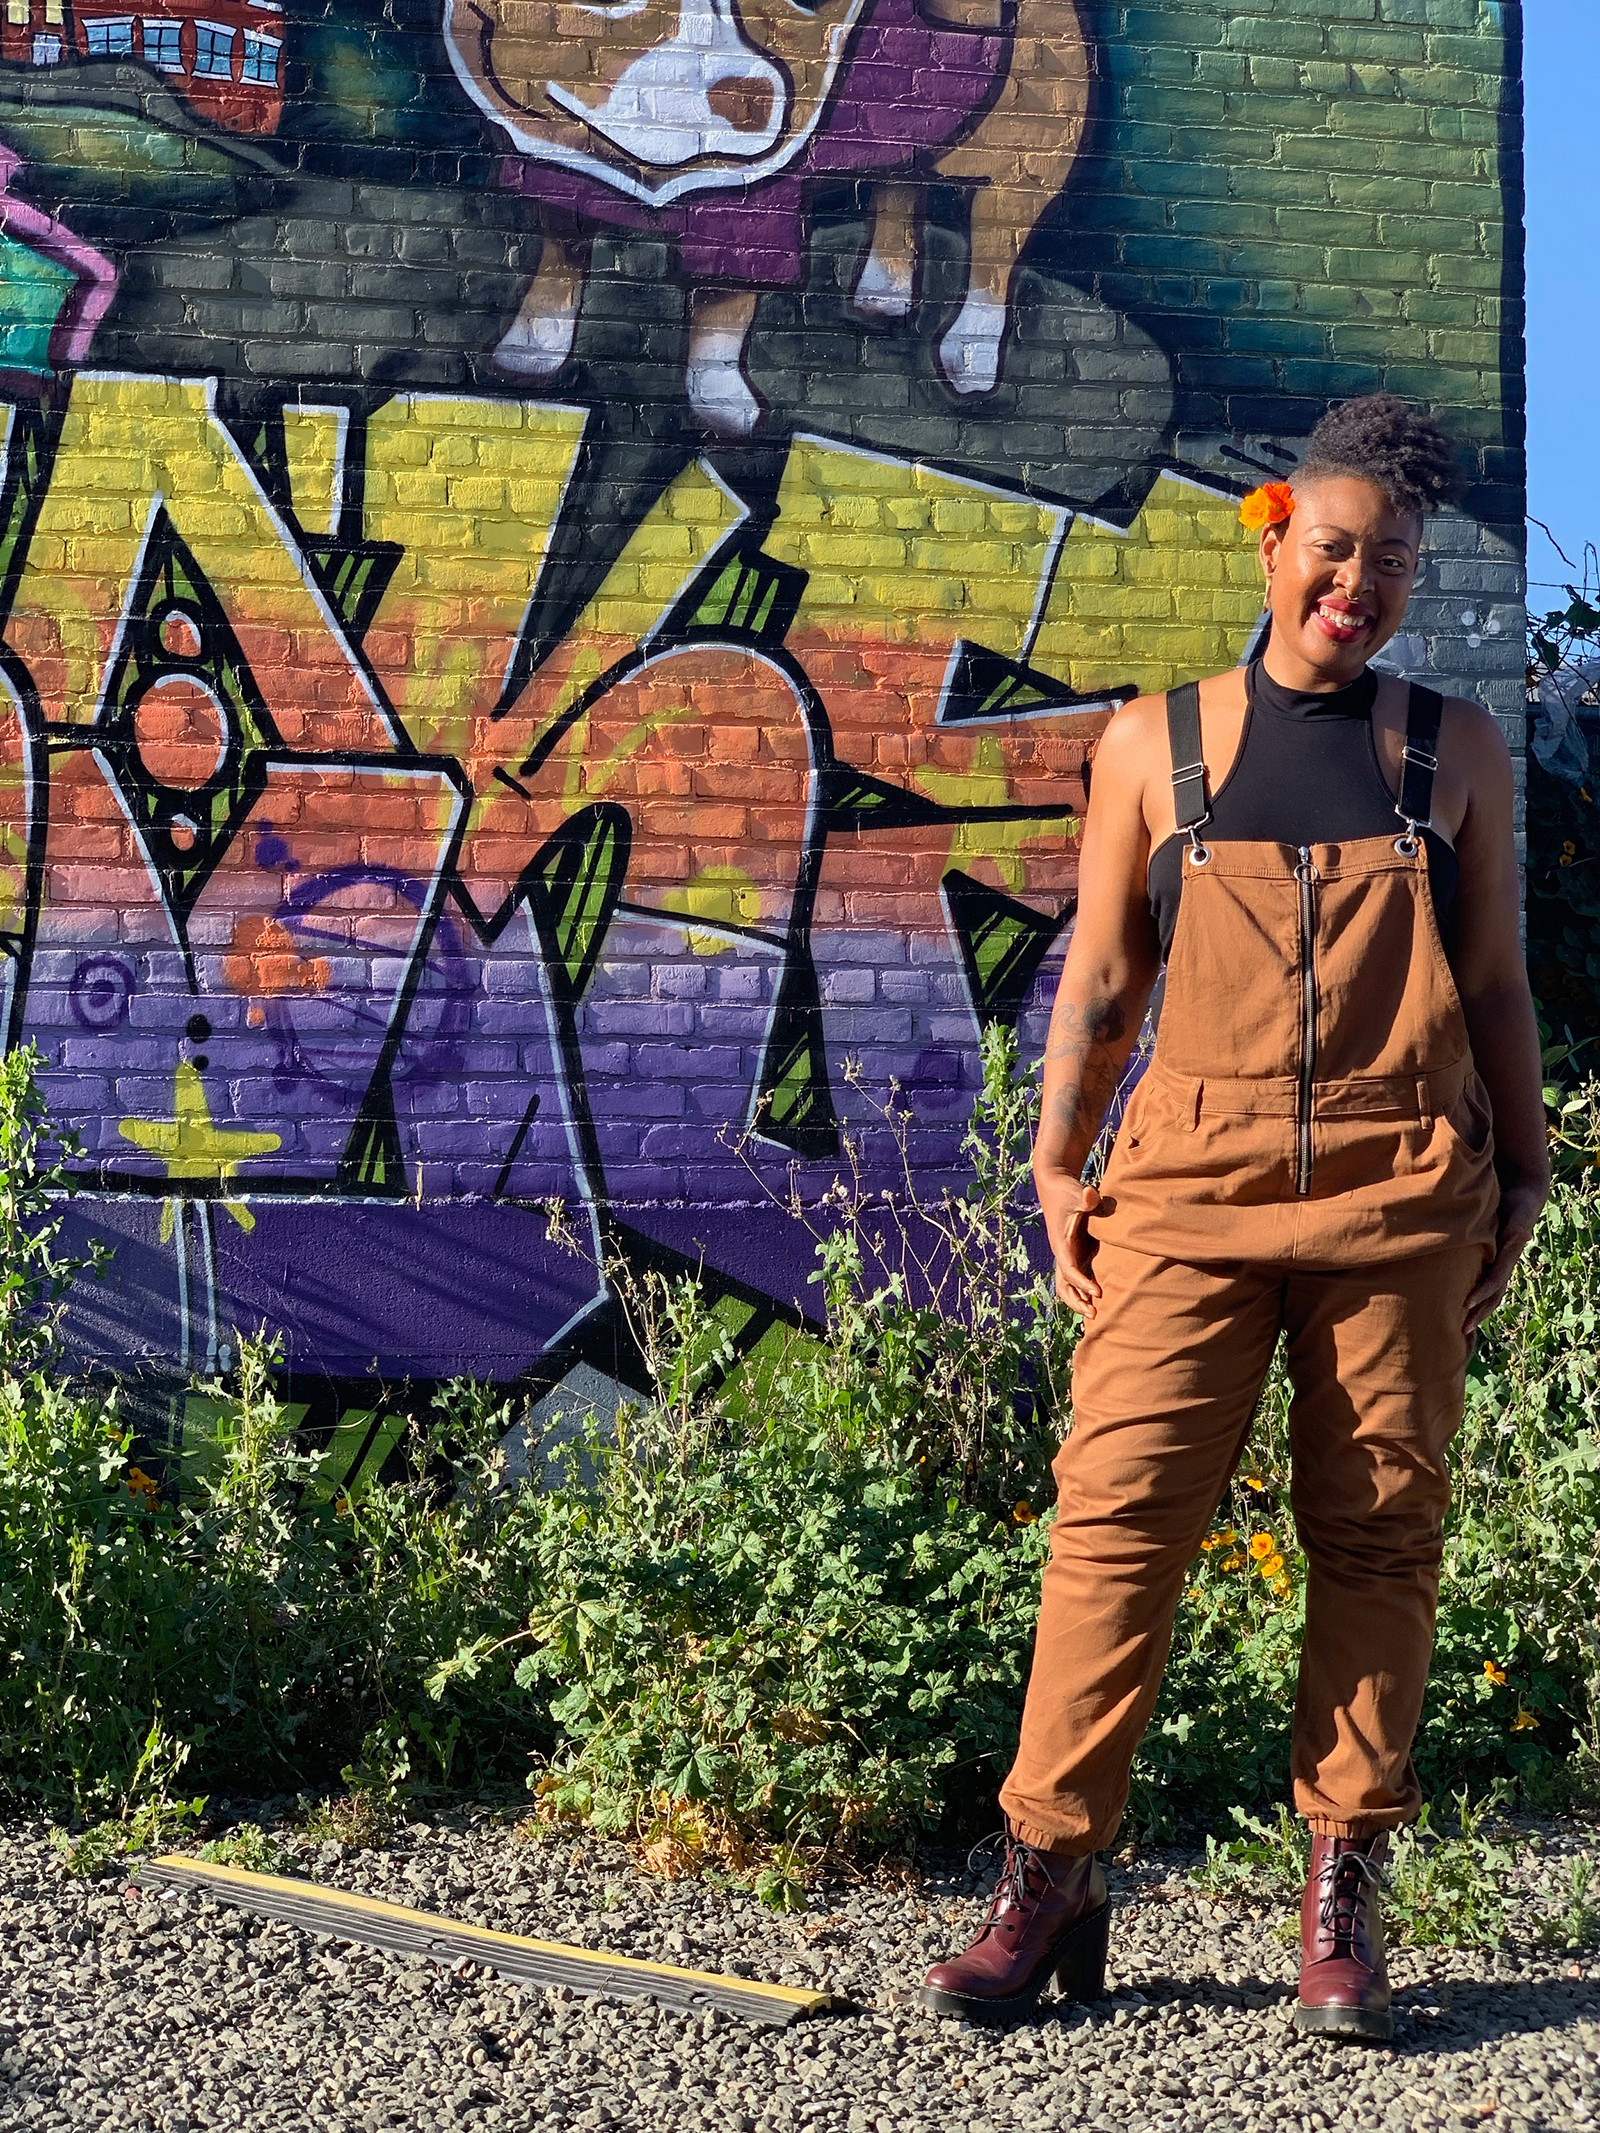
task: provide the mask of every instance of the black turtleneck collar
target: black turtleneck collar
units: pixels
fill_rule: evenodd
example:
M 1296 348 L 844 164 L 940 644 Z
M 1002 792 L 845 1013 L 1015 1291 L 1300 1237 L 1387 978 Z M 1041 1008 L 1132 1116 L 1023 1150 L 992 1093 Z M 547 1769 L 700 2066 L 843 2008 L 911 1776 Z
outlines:
M 1248 699 L 1252 710 L 1265 710 L 1288 718 L 1370 718 L 1377 696 L 1378 678 L 1368 667 L 1351 683 L 1336 692 L 1320 693 L 1293 690 L 1274 680 L 1259 659 L 1252 663 L 1247 674 Z

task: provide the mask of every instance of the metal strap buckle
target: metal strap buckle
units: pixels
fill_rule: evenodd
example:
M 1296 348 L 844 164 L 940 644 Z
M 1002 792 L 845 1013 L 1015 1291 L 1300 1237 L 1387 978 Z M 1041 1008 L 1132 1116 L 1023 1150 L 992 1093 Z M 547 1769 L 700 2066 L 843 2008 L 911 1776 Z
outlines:
M 1403 761 L 1431 771 L 1436 771 L 1438 767 L 1438 759 L 1435 754 L 1415 746 L 1408 739 L 1403 743 L 1402 754 Z

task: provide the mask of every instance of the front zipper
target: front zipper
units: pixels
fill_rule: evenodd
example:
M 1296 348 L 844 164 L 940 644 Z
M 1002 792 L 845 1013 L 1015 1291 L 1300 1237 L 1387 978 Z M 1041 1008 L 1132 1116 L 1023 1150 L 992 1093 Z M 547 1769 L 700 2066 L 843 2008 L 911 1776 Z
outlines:
M 1301 1000 L 1301 1044 L 1296 1116 L 1296 1164 L 1295 1189 L 1298 1196 L 1310 1195 L 1312 1173 L 1312 1101 L 1317 1052 L 1317 988 L 1315 966 L 1316 917 L 1315 886 L 1318 876 L 1308 847 L 1300 846 L 1295 876 L 1299 889 L 1299 937 Z

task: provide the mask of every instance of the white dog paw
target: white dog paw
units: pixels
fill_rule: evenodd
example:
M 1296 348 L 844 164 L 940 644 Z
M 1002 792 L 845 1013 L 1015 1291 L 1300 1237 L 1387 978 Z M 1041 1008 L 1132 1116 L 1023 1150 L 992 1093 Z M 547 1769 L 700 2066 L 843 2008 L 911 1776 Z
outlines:
M 708 429 L 721 436 L 736 438 L 748 437 L 756 428 L 762 405 L 742 374 L 739 355 L 710 354 L 691 355 L 686 374 L 687 394 L 691 407 Z
M 545 379 L 559 371 L 572 351 L 577 318 L 576 306 L 569 310 L 534 316 L 520 313 L 495 349 L 492 360 L 498 370 L 518 378 Z
M 939 345 L 939 363 L 952 389 L 963 394 L 991 392 L 998 380 L 1001 350 L 1007 323 L 1007 306 L 983 292 L 972 291 Z
M 866 259 L 851 299 L 853 307 L 858 313 L 876 320 L 897 321 L 909 316 L 914 298 L 914 266 L 911 260 L 881 257 L 872 251 Z

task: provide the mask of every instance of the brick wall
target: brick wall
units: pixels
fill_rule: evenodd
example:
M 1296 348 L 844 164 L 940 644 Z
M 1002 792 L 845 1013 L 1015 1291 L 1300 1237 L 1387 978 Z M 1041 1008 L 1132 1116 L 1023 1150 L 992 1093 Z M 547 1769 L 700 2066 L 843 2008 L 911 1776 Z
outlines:
M 1473 478 L 1463 509 L 1438 523 L 1397 663 L 1491 705 L 1521 746 L 1521 455 L 1515 9 L 1479 0 L 1174 0 L 829 0 L 812 15 L 720 0 L 660 0 L 578 40 L 539 18 L 332 0 L 319 15 L 246 0 L 149 14 L 16 0 L 0 46 L 0 305 L 6 460 L 0 511 L 0 923 L 7 1041 L 39 1044 L 51 1106 L 82 1140 L 81 1221 L 117 1243 L 111 1281 L 83 1292 L 74 1325 L 92 1352 L 176 1376 L 225 1363 L 241 1328 L 273 1327 L 297 1373 L 352 1401 L 363 1378 L 475 1371 L 542 1384 L 615 1354 L 607 1259 L 704 1268 L 747 1337 L 806 1299 L 820 1205 L 852 1145 L 869 1189 L 896 1181 L 895 1105 L 924 1185 L 960 1180 L 982 1024 L 1000 1018 L 1034 1051 L 1073 910 L 1086 755 L 1119 699 L 1237 661 L 1259 615 L 1258 568 L 1235 507 L 1334 400 L 1386 386 L 1442 413 Z

